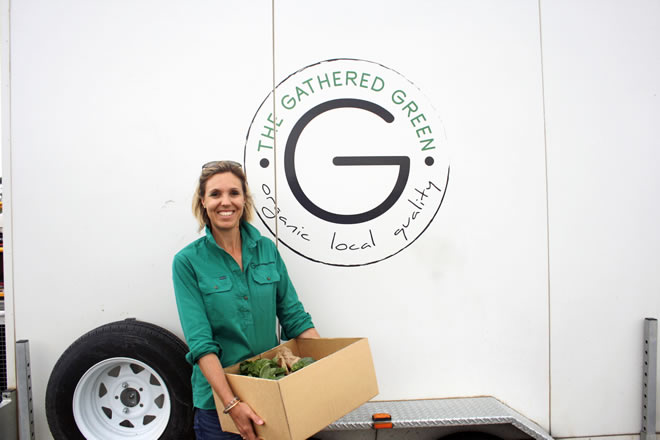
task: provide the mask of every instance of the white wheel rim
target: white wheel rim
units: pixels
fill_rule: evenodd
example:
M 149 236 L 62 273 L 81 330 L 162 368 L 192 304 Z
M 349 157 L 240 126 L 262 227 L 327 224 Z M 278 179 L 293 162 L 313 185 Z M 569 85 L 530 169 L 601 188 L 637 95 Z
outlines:
M 171 404 L 168 390 L 162 378 L 149 366 L 141 361 L 124 357 L 115 357 L 99 362 L 88 370 L 79 381 L 73 394 L 73 412 L 76 423 L 80 431 L 86 439 L 111 440 L 128 438 L 135 439 L 156 439 L 164 432 L 170 417 Z

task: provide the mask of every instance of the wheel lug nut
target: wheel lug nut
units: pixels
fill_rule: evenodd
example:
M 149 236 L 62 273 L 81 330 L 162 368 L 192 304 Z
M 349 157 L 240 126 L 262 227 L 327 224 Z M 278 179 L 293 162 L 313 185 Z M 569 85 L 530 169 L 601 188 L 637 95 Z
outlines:
M 128 386 L 127 382 L 124 382 L 121 384 L 122 388 L 127 388 Z
M 130 411 L 129 410 L 127 407 L 124 407 L 122 410 L 123 413 L 126 414 Z

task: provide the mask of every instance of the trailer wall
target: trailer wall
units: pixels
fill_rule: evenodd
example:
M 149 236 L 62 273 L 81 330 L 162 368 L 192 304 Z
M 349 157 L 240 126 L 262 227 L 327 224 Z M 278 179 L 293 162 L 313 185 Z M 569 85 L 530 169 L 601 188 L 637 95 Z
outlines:
M 560 437 L 634 434 L 640 430 L 642 320 L 660 313 L 659 154 L 660 5 L 651 1 L 618 2 L 450 1 L 222 2 L 29 0 L 2 3 L 10 25 L 2 48 L 9 61 L 10 81 L 3 77 L 3 166 L 10 206 L 5 268 L 14 268 L 6 284 L 16 339 L 30 339 L 37 438 L 49 438 L 43 405 L 46 382 L 56 359 L 77 336 L 101 324 L 132 316 L 181 333 L 169 278 L 172 255 L 198 236 L 190 210 L 191 195 L 202 163 L 217 159 L 244 160 L 246 136 L 258 109 L 276 84 L 307 65 L 335 58 L 369 59 L 401 74 L 428 98 L 443 124 L 440 133 L 451 170 L 443 202 L 434 219 L 415 242 L 389 258 L 372 264 L 343 267 L 314 262 L 286 246 L 279 246 L 301 298 L 323 336 L 369 337 L 383 400 L 481 395 L 495 396 Z M 390 178 L 307 182 L 320 197 L 353 205 Z M 376 155 L 387 134 L 338 129 L 318 134 L 326 145 Z M 324 172 L 314 153 L 301 158 L 301 167 Z M 271 234 L 258 218 L 254 225 Z

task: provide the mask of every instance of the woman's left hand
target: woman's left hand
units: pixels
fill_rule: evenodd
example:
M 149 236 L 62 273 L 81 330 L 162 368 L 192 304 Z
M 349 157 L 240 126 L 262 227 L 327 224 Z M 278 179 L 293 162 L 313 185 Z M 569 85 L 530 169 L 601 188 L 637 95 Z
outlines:
M 251 408 L 246 402 L 241 402 L 229 411 L 229 413 L 242 438 L 248 440 L 258 440 L 254 428 L 253 423 L 256 425 L 262 425 L 265 423 Z

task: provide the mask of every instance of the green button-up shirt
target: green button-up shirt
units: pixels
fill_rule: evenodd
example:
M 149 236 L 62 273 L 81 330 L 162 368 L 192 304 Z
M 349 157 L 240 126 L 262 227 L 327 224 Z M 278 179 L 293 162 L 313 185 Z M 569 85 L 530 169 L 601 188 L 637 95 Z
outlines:
M 211 388 L 197 364 L 198 359 L 207 354 L 214 353 L 218 355 L 223 366 L 228 366 L 277 346 L 276 316 L 280 319 L 284 337 L 291 339 L 313 326 L 310 315 L 306 313 L 291 282 L 280 254 L 272 241 L 264 237 L 250 224 L 241 221 L 242 257 L 243 271 L 234 259 L 216 243 L 208 227 L 206 235 L 191 243 L 175 255 L 173 265 L 173 280 L 177 306 L 186 341 L 190 350 L 186 358 L 193 366 L 192 382 L 194 407 L 205 409 L 215 409 Z

